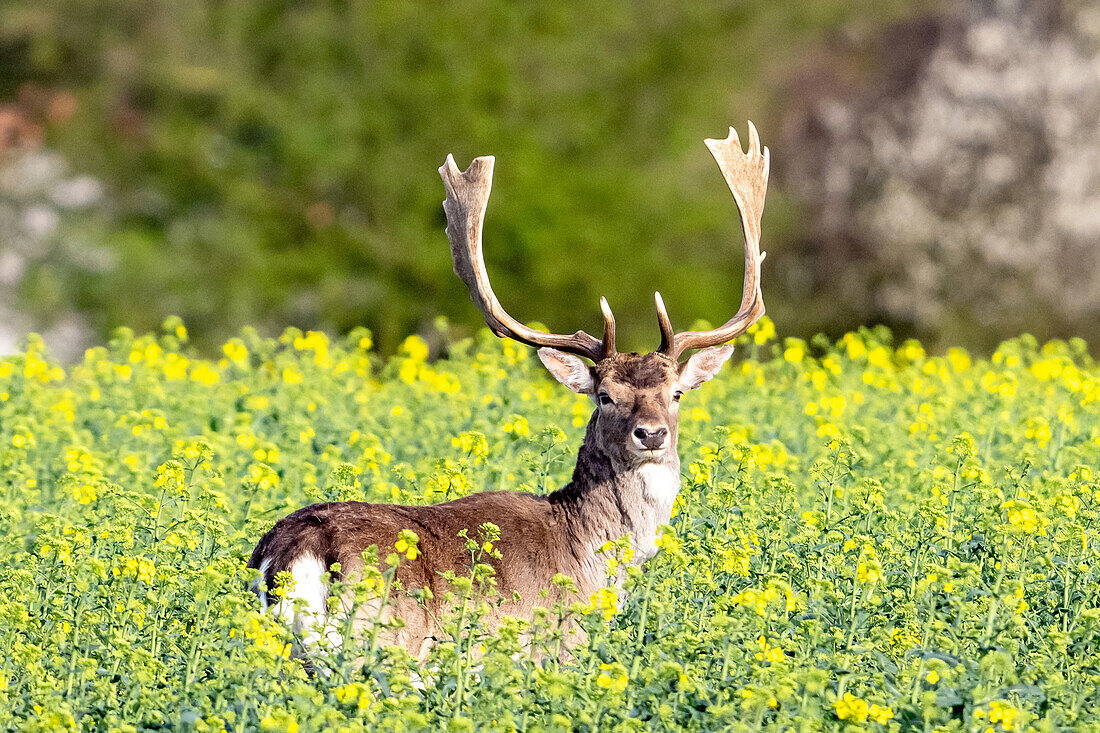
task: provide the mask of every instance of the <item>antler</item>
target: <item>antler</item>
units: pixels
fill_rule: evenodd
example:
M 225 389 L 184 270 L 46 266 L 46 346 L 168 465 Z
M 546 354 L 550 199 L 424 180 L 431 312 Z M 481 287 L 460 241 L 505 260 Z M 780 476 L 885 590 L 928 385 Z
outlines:
M 731 126 L 728 137 L 724 140 L 706 139 L 705 143 L 713 154 L 734 197 L 740 214 L 745 238 L 745 264 L 744 287 L 741 307 L 733 317 L 722 326 L 711 331 L 674 333 L 660 293 L 654 293 L 662 339 L 659 351 L 677 360 L 684 351 L 725 343 L 742 334 L 765 313 L 760 284 L 760 265 L 766 255 L 759 250 L 761 228 L 760 224 L 769 173 L 769 150 L 765 146 L 762 151 L 757 131 L 751 120 L 749 124 L 749 152 L 743 152 L 737 133 Z
M 448 193 L 443 204 L 447 219 L 446 233 L 449 239 L 455 272 L 468 287 L 475 305 L 481 310 L 490 329 L 498 336 L 510 338 L 533 346 L 550 347 L 582 356 L 597 362 L 615 353 L 615 320 L 606 299 L 601 297 L 600 304 L 605 324 L 602 342 L 582 330 L 569 335 L 543 333 L 530 328 L 516 320 L 504 310 L 491 287 L 483 256 L 482 233 L 484 218 L 491 187 L 495 158 L 491 156 L 476 157 L 465 172 L 459 170 L 452 155 L 448 155 L 445 164 L 438 169 Z

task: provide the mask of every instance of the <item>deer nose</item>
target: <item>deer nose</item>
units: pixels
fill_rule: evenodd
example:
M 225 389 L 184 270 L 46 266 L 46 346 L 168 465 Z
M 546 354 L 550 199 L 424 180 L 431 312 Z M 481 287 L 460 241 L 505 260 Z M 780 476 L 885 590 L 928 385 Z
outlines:
M 668 434 L 667 428 L 663 427 L 658 427 L 654 428 L 645 426 L 639 426 L 634 429 L 633 434 L 636 443 L 641 447 L 645 449 L 659 449 L 664 447 Z

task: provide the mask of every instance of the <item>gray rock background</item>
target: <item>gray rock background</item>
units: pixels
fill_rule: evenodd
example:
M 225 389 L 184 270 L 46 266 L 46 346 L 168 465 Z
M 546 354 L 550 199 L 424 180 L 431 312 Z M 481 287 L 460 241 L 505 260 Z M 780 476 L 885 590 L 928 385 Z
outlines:
M 0 171 L 0 353 L 10 353 L 18 349 L 21 341 L 28 331 L 40 331 L 55 356 L 65 360 L 76 359 L 93 337 L 87 316 L 70 309 L 36 319 L 20 307 L 19 295 L 32 264 L 49 257 L 65 257 L 87 269 L 110 267 L 109 253 L 83 242 L 73 231 L 62 237 L 62 217 L 75 216 L 104 204 L 104 187 L 98 180 L 73 172 L 61 156 L 46 149 L 19 147 L 9 152 Z
M 812 272 L 805 277 L 835 298 L 851 298 L 853 310 L 939 342 L 989 344 L 1025 329 L 1039 336 L 1077 334 L 1100 342 L 1100 3 L 1035 0 L 973 0 L 944 15 L 901 25 L 873 41 L 879 69 L 854 81 L 840 74 L 804 73 L 795 87 L 804 100 L 788 111 L 784 143 L 799 154 L 784 157 L 783 181 L 809 208 L 811 222 L 800 246 Z M 843 67 L 843 51 L 829 59 L 834 69 Z

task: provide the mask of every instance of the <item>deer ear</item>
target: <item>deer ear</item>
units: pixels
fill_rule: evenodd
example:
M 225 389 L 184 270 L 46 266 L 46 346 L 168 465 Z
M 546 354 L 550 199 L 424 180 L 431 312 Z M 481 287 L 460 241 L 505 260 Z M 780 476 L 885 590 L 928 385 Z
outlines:
M 556 380 L 575 392 L 585 394 L 592 394 L 595 386 L 595 381 L 592 367 L 585 363 L 580 357 L 551 348 L 545 347 L 539 349 L 537 353 L 540 359 Z
M 688 361 L 681 366 L 679 379 L 681 386 L 685 389 L 694 389 L 698 387 L 704 382 L 713 378 L 732 354 L 734 350 L 734 344 L 704 348 L 698 351 L 690 357 Z

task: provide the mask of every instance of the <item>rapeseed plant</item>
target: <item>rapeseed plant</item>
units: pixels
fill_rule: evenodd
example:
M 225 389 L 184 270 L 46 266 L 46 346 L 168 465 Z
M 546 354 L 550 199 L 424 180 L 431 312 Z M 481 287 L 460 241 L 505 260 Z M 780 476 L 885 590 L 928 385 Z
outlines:
M 378 642 L 378 628 L 401 625 L 385 611 L 388 594 L 425 592 L 396 584 L 394 569 L 423 551 L 414 527 L 369 558 L 362 579 L 336 586 L 336 598 L 369 616 L 365 629 L 327 628 L 309 665 L 292 652 L 303 640 L 262 611 L 243 562 L 256 540 L 277 518 L 311 501 L 352 499 L 422 504 L 495 489 L 548 491 L 566 482 L 592 403 L 551 387 L 526 348 L 482 334 L 450 345 L 448 359 L 431 363 L 427 343 L 413 336 L 385 363 L 362 328 L 340 340 L 293 329 L 272 340 L 245 329 L 211 361 L 187 351 L 184 324 L 170 318 L 161 334 L 138 336 L 123 330 L 67 370 L 51 361 L 36 336 L 0 365 L 0 722 L 25 730 L 373 730 L 377 729 L 596 730 L 1058 730 L 1100 726 L 1100 693 L 1092 675 L 1100 658 L 1100 369 L 1079 340 L 1039 345 L 1027 336 L 1004 343 L 987 359 L 954 347 L 937 357 L 910 340 L 896 347 L 884 329 L 863 329 L 837 342 L 779 340 L 765 318 L 742 339 L 748 358 L 721 374 L 685 411 L 680 430 L 685 481 L 655 558 L 634 568 L 629 543 L 608 542 L 603 555 L 624 586 L 578 600 L 567 577 L 557 578 L 530 621 L 512 620 L 488 635 L 480 622 L 497 597 L 492 558 L 509 551 L 509 539 L 489 524 L 470 533 L 468 567 L 449 579 L 455 614 L 423 663 Z

